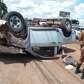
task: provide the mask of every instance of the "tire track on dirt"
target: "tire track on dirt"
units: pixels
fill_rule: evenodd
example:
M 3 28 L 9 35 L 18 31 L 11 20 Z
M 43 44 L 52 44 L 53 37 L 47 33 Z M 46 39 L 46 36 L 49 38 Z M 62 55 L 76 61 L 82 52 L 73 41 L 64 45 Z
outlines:
M 41 69 L 44 69 L 45 70 L 45 73 L 47 75 L 48 72 L 48 77 L 50 77 L 54 83 L 51 84 L 84 84 L 84 82 L 81 81 L 81 80 L 73 76 L 73 74 L 72 74 L 63 67 L 61 64 L 60 61 L 57 60 L 56 62 L 53 61 L 53 63 L 49 63 L 47 62 L 45 63 L 45 62 L 42 62 L 40 63 L 40 66 L 38 62 L 35 63 L 38 63 L 39 66 L 41 67 Z M 44 67 L 42 68 L 42 67 Z M 57 82 L 57 83 L 56 83 Z
M 32 70 L 31 70 L 31 73 L 34 73 L 36 75 L 36 78 L 37 78 L 37 82 L 39 82 L 40 79 L 40 83 L 37 84 L 49 84 L 49 82 L 48 79 L 46 79 L 46 76 L 42 74 L 41 70 L 38 67 L 35 63 L 34 61 L 31 62 L 31 68 Z M 33 76 L 35 76 L 33 75 Z M 36 84 L 35 82 L 34 82 Z M 34 81 L 34 80 L 33 80 Z M 35 81 L 36 81 L 36 80 Z M 31 84 L 32 84 L 32 83 Z
M 54 61 L 56 65 L 57 64 L 59 65 L 57 66 L 61 66 L 59 67 L 64 69 L 64 72 L 68 73 L 70 77 L 71 75 L 75 80 L 79 82 L 78 84 L 81 83 L 79 84 L 84 84 L 84 80 L 83 82 L 80 78 L 79 80 L 79 76 L 78 78 L 74 73 L 70 71 L 65 69 L 61 62 L 57 60 L 56 62 L 56 60 Z M 76 82 L 76 84 L 77 84 L 77 83 Z
M 57 78 L 56 77 L 47 67 L 46 69 L 46 66 L 41 62 L 33 61 L 35 62 L 33 63 L 35 63 L 37 67 L 46 79 L 48 82 L 48 84 L 64 84 Z
M 55 73 L 53 71 L 56 70 L 57 68 L 54 68 L 55 67 L 55 64 L 52 63 L 45 63 L 45 62 L 41 62 L 41 63 L 44 67 L 46 69 L 46 71 L 48 71 L 48 73 L 53 77 L 53 79 L 59 82 L 59 84 L 69 84 L 62 80 L 62 79 L 60 79 L 59 75 L 60 73 L 58 73 L 58 71 L 55 71 Z M 57 65 L 57 64 L 56 64 Z M 52 66 L 52 67 L 51 67 Z M 56 83 L 55 84 L 56 84 Z

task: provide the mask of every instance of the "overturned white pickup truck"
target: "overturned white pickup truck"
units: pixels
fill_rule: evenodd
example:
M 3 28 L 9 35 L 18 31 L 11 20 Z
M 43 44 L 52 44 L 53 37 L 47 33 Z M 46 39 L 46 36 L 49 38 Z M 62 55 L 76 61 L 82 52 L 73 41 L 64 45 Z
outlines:
M 69 28 L 71 27 L 70 23 L 69 26 L 67 23 L 68 32 L 64 31 L 66 30 L 62 28 L 61 30 L 61 28 L 53 27 L 27 27 L 24 19 L 21 14 L 20 14 L 17 12 L 12 12 L 8 13 L 5 17 L 4 20 L 0 20 L 0 40 L 4 41 L 6 42 L 2 42 L 1 45 L 5 44 L 7 45 L 16 47 L 21 48 L 26 52 L 28 52 L 32 54 L 37 57 L 48 58 L 52 58 L 50 57 L 56 55 L 59 51 L 60 50 L 60 46 L 62 46 L 64 44 L 71 43 L 75 41 L 76 39 L 76 34 L 74 30 Z

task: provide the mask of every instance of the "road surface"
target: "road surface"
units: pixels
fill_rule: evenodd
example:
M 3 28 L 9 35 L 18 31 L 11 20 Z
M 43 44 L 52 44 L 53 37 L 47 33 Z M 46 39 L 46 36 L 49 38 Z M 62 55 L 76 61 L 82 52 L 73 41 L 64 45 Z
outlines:
M 23 54 L 24 55 L 18 54 L 7 54 L 9 53 L 2 54 L 1 52 L 0 57 L 0 84 L 84 84 L 84 80 L 81 80 L 77 75 L 70 71 L 66 70 L 63 63 L 61 59 L 57 59 L 45 60 L 37 59 L 31 56 L 30 54 L 27 56 Z M 77 60 L 78 60 L 80 53 L 80 48 L 78 44 L 70 44 L 66 45 L 63 45 L 67 48 L 65 48 L 65 52 L 69 55 L 71 55 Z M 0 48 L 0 51 L 5 51 L 5 52 L 7 51 L 8 53 L 8 49 L 7 48 L 3 49 L 5 48 Z M 12 50 L 10 47 L 10 51 L 12 52 Z

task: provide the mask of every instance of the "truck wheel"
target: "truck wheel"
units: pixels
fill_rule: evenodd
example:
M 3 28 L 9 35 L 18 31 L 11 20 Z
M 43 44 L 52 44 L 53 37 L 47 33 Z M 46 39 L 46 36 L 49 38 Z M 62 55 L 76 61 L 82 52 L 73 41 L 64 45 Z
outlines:
M 62 28 L 63 33 L 65 37 L 69 37 L 71 35 L 72 31 L 72 26 L 70 21 L 68 20 L 66 20 L 66 22 L 65 20 L 63 24 L 65 25 L 63 27 L 65 28 Z
M 26 30 L 26 25 L 25 21 L 23 17 L 20 13 L 13 11 L 14 12 L 10 12 L 5 15 L 4 18 L 8 23 L 9 27 L 9 29 L 16 37 L 21 38 L 25 38 L 27 33 Z

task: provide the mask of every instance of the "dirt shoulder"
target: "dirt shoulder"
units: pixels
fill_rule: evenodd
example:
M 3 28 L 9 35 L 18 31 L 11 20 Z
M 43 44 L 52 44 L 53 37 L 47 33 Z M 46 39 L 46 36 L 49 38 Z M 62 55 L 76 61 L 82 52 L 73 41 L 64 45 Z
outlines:
M 28 56 L 24 55 L 10 54 L 0 54 L 0 84 L 84 84 L 84 81 L 83 81 L 77 76 L 73 73 L 65 69 L 64 65 L 60 59 L 46 60 L 42 60 L 40 59 L 38 60 L 29 55 Z M 65 48 L 65 52 L 69 55 L 71 55 L 77 60 L 79 58 L 80 54 L 80 46 L 77 44 L 68 44 L 63 46 L 67 47 Z

